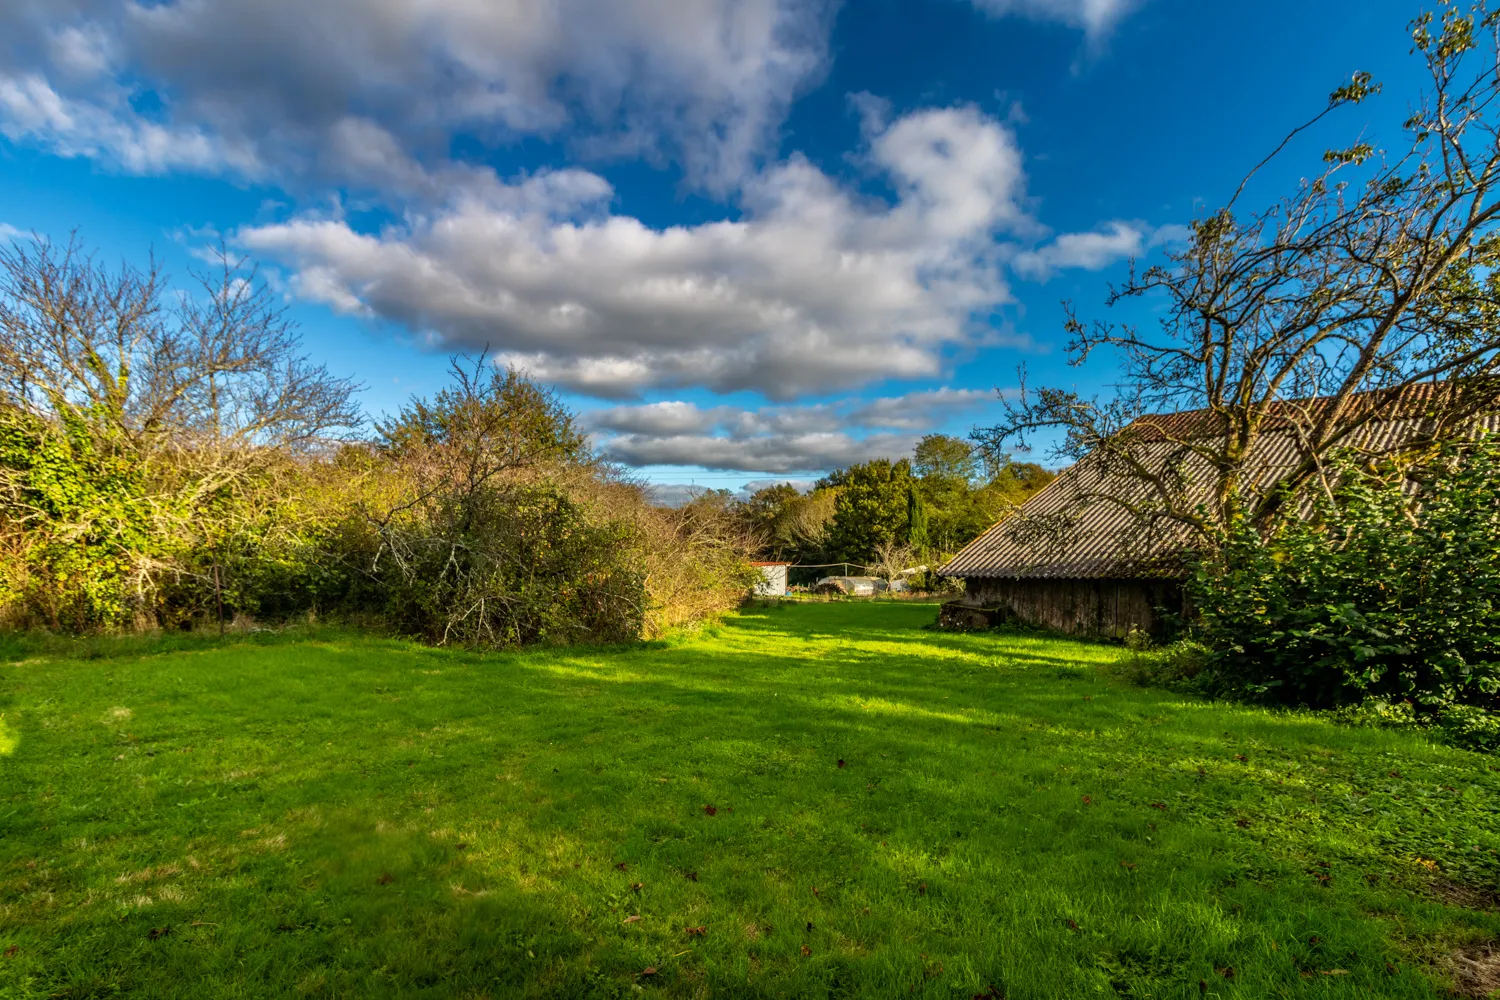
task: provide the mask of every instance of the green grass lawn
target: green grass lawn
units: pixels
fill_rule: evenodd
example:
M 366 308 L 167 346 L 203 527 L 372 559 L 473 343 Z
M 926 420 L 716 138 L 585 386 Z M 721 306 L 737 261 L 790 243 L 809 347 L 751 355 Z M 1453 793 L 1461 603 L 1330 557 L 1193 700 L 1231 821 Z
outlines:
M 749 611 L 701 634 L 633 647 L 487 656 L 343 634 L 133 643 L 75 660 L 13 643 L 0 665 L 0 997 L 754 997 L 1444 997 L 1453 953 L 1500 939 L 1491 896 L 1500 839 L 1500 775 L 1489 757 L 1434 745 L 1412 734 L 1338 727 L 1319 717 L 1203 702 L 1114 680 L 1116 648 L 1018 635 L 950 635 L 924 631 L 936 608 L 916 603 L 828 603 Z

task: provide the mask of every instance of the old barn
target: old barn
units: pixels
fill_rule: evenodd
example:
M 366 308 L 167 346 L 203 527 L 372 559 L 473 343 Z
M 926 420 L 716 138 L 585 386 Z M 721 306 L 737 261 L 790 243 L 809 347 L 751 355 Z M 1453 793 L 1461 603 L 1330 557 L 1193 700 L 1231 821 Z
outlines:
M 1134 629 L 1159 633 L 1164 614 L 1183 611 L 1182 587 L 1192 535 L 1184 525 L 1163 518 L 1147 523 L 1131 511 L 1151 506 L 1151 489 L 1144 477 L 1120 474 L 1120 463 L 1095 454 L 1083 458 L 1023 505 L 1018 512 L 973 541 L 938 571 L 941 576 L 964 580 L 964 598 L 945 610 L 945 620 L 958 626 L 1015 621 L 1078 635 L 1122 637 Z M 1206 410 L 1142 417 L 1119 433 L 1130 438 L 1130 459 L 1149 476 L 1173 483 L 1187 508 L 1208 499 L 1215 479 L 1211 464 L 1192 445 L 1222 433 L 1220 419 Z M 1344 444 L 1371 455 L 1396 453 L 1432 437 L 1434 423 L 1424 415 L 1435 385 L 1414 386 L 1393 403 L 1366 394 L 1352 399 L 1363 412 Z M 1291 401 L 1269 415 L 1245 462 L 1243 482 L 1248 493 L 1263 490 L 1282 479 L 1306 454 L 1299 444 L 1308 419 L 1322 401 Z M 1473 424 L 1492 432 L 1500 430 L 1500 419 L 1490 415 Z

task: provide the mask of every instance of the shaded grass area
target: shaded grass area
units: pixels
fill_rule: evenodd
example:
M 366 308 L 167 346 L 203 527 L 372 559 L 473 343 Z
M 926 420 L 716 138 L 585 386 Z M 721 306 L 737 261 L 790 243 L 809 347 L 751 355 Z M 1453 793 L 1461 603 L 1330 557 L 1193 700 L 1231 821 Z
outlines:
M 1490 901 L 1500 840 L 1500 779 L 1490 759 L 1399 732 L 1335 727 L 1321 717 L 1202 702 L 1114 681 L 1115 648 L 1041 637 L 924 632 L 934 606 L 887 602 L 811 604 L 752 610 L 700 634 L 634 647 L 483 656 L 338 633 L 189 642 L 161 654 L 146 646 L 90 647 L 91 660 L 12 644 L 0 669 L 0 992 L 5 997 L 450 997 L 1078 997 L 1430 997 L 1446 995 L 1446 956 L 1500 938 Z

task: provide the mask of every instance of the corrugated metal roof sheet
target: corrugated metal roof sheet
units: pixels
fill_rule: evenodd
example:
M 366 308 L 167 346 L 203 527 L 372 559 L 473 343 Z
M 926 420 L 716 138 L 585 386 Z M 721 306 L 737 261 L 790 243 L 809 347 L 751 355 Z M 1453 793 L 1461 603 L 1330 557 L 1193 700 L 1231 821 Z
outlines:
M 1192 538 L 1191 530 L 1181 522 L 1143 519 L 1136 511 L 1151 509 L 1154 489 L 1139 477 L 1126 475 L 1096 452 L 1065 471 L 1009 519 L 998 524 L 964 548 L 938 572 L 941 576 L 1019 579 L 1119 579 L 1178 576 L 1183 570 L 1182 557 Z M 1186 502 L 1184 510 L 1209 500 L 1216 477 L 1209 461 L 1181 443 L 1186 438 L 1211 436 L 1210 427 L 1223 425 L 1205 410 L 1142 419 L 1126 429 L 1138 431 L 1129 453 L 1154 474 L 1168 479 L 1173 493 Z M 1302 458 L 1292 423 L 1259 435 L 1245 464 L 1243 482 L 1247 493 L 1259 493 L 1277 482 Z M 1428 422 L 1411 409 L 1397 408 L 1411 416 L 1370 422 L 1347 443 L 1374 452 L 1388 452 L 1427 433 Z M 1500 432 L 1500 414 L 1478 422 L 1491 432 Z M 1209 433 L 1194 434 L 1200 425 Z

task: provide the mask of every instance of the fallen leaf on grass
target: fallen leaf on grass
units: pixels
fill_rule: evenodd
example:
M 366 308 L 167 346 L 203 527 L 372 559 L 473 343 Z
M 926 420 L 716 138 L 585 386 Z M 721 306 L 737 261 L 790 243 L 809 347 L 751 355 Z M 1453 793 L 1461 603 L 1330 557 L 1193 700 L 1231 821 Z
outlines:
M 1247 762 L 1248 758 L 1242 754 L 1236 754 L 1235 759 L 1240 762 Z
M 1065 924 L 1070 930 L 1077 931 L 1080 929 L 1079 924 L 1073 919 L 1065 919 Z
M 456 850 L 463 851 L 467 850 L 469 846 L 467 843 L 461 842 L 455 845 Z
M 919 895 L 925 896 L 927 891 L 927 884 L 924 882 L 920 883 L 917 890 Z
M 626 871 L 628 866 L 626 862 L 615 863 L 615 868 L 621 871 Z
M 658 973 L 656 967 L 647 967 L 639 974 L 643 977 L 649 977 L 654 976 Z
M 716 815 L 717 811 L 715 806 L 706 804 L 703 808 L 705 814 L 711 817 Z
M 384 885 L 391 884 L 394 880 L 393 876 L 388 873 L 382 873 L 376 880 L 377 884 Z
M 7 958 L 14 957 L 18 952 L 20 948 L 16 945 L 11 945 L 5 950 L 4 955 Z
M 998 992 L 995 986 L 991 983 L 985 993 L 977 993 L 972 995 L 972 1000 L 1005 1000 L 1005 996 Z
M 837 767 L 842 769 L 847 765 L 844 759 L 837 759 Z
M 1242 818 L 1235 820 L 1236 826 L 1243 828 L 1247 828 L 1251 825 L 1249 820 Z
M 627 917 L 622 921 L 622 925 L 637 922 L 641 920 L 641 915 L 632 915 Z
M 1235 969 L 1229 965 L 1225 967 L 1215 967 L 1215 971 L 1224 978 L 1229 979 L 1233 978 L 1235 974 Z
M 702 937 L 706 935 L 706 926 L 698 926 L 696 927 L 685 927 L 685 933 L 690 937 Z
M 148 933 L 148 939 L 153 941 L 158 940 L 170 934 L 170 926 L 164 926 L 157 928 L 152 928 Z
M 698 873 L 695 871 L 685 873 L 684 877 L 688 880 L 696 883 L 699 879 Z
M 636 883 L 632 884 L 630 888 L 635 892 L 639 892 L 643 889 L 644 885 L 641 881 Z
M 810 956 L 811 952 L 810 948 L 805 944 L 800 947 L 800 954 L 805 957 Z
M 1310 937 L 1308 942 L 1309 946 L 1315 946 L 1321 942 L 1321 937 L 1314 935 Z
M 1082 795 L 1082 802 L 1084 805 L 1088 805 L 1092 804 L 1091 796 L 1087 795 Z
M 815 897 L 820 897 L 820 891 L 817 887 L 813 887 L 811 891 Z
M 1165 803 L 1157 802 L 1149 803 L 1149 807 L 1157 810 L 1166 811 L 1168 808 Z
M 1132 871 L 1136 869 L 1137 865 L 1138 864 L 1121 861 L 1121 866 L 1127 869 Z

